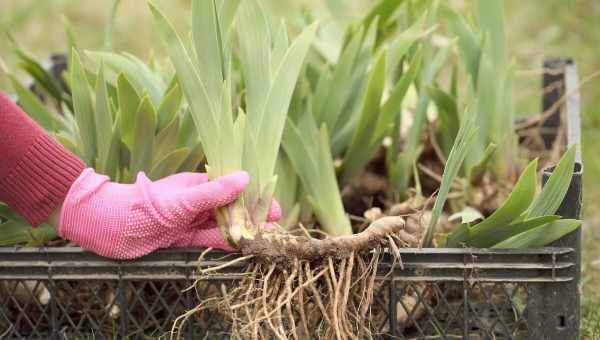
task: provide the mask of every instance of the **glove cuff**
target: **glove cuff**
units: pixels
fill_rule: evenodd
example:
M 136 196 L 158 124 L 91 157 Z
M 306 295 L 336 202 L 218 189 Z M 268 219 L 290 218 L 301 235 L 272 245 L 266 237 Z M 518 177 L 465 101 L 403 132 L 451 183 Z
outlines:
M 71 239 L 70 231 L 65 225 L 72 227 L 81 224 L 80 227 L 89 227 L 85 225 L 89 222 L 86 218 L 87 214 L 87 210 L 77 209 L 82 205 L 86 205 L 89 200 L 100 188 L 103 184 L 109 181 L 109 177 L 95 173 L 94 169 L 87 167 L 73 183 L 66 196 L 60 216 L 57 231 L 59 236 L 66 239 Z

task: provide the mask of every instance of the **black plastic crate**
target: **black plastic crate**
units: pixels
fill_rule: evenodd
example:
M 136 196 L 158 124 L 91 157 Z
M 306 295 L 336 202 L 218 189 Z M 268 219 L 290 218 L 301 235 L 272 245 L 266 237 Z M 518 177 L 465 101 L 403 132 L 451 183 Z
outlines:
M 43 339 L 84 337 L 94 333 L 97 339 L 161 335 L 170 330 L 172 320 L 198 301 L 195 290 L 182 291 L 193 283 L 199 250 L 168 250 L 154 253 L 136 261 L 110 261 L 77 248 L 68 247 L 52 249 L 23 248 L 18 250 L 1 249 L 2 267 L 2 308 L 0 325 L 12 324 L 12 328 L 5 329 L 9 338 Z M 576 264 L 568 259 L 576 251 L 569 248 L 546 248 L 537 250 L 402 249 L 404 270 L 397 269 L 391 278 L 380 280 L 373 322 L 377 331 L 407 339 L 422 338 L 440 333 L 449 338 L 468 335 L 474 338 L 517 338 L 536 329 L 538 325 L 532 316 L 532 308 L 546 304 L 545 292 L 549 286 L 574 282 L 573 270 Z M 191 339 L 193 335 L 226 336 L 228 325 L 217 313 L 204 312 L 203 317 L 190 322 L 184 332 Z M 201 297 L 213 296 L 232 283 L 232 279 L 223 277 L 201 284 L 199 293 Z M 221 254 L 214 254 L 203 261 L 213 264 Z M 560 319 L 562 314 L 557 312 L 555 317 L 558 324 L 573 321 Z M 16 288 L 26 292 L 26 297 L 15 297 Z
M 580 285 L 581 233 L 577 230 L 549 247 L 538 249 L 516 250 L 474 249 L 401 249 L 403 269 L 396 268 L 391 276 L 381 277 L 378 283 L 372 322 L 378 333 L 385 338 L 416 339 L 578 339 L 580 319 Z M 195 290 L 186 289 L 194 283 L 200 250 L 161 250 L 134 261 L 115 261 L 106 259 L 74 247 L 50 248 L 26 248 L 0 247 L 0 339 L 131 339 L 160 337 L 170 332 L 173 319 L 195 305 L 201 298 L 223 293 L 235 279 L 235 275 L 212 278 L 197 285 Z M 548 146 L 552 145 L 564 130 L 568 144 L 580 143 L 579 100 L 576 90 L 578 84 L 576 65 L 570 59 L 553 59 L 545 62 L 544 88 L 551 84 L 560 84 L 544 94 L 543 111 L 553 111 L 543 125 L 542 134 Z M 228 322 L 216 312 L 205 311 L 201 316 L 192 318 L 183 331 L 185 339 L 228 338 Z M 580 218 L 582 161 L 578 151 L 576 168 L 568 193 L 558 213 L 569 218 Z M 213 253 L 203 260 L 203 265 L 218 263 L 224 254 Z M 543 174 L 545 182 L 553 169 L 549 169 Z

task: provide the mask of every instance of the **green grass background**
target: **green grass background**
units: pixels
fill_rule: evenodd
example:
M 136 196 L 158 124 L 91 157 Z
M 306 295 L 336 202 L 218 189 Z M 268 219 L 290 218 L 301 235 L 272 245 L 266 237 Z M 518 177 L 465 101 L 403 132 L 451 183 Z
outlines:
M 506 0 L 507 32 L 512 53 L 520 71 L 540 69 L 543 58 L 547 56 L 570 56 L 576 59 L 582 79 L 600 69 L 600 0 L 540 0 L 536 1 Z M 84 49 L 97 49 L 102 46 L 104 29 L 112 1 L 106 0 L 0 0 L 0 69 L 15 70 L 14 57 L 5 33 L 8 32 L 24 47 L 38 57 L 47 57 L 50 52 L 65 51 L 65 36 L 62 19 L 67 18 L 75 27 L 77 43 Z M 584 248 L 583 279 L 584 315 L 582 335 L 584 339 L 600 339 L 600 200 L 600 155 L 597 148 L 600 136 L 600 76 L 585 84 L 581 89 L 583 102 L 583 150 L 585 169 L 584 184 Z M 114 47 L 118 50 L 126 50 L 144 58 L 161 51 L 161 46 L 153 27 L 148 9 L 144 0 L 123 0 L 114 33 Z M 517 108 L 523 112 L 533 112 L 539 105 L 539 77 L 519 76 L 516 87 Z M 179 27 L 185 27 L 189 19 L 189 0 L 154 0 Z M 269 0 L 279 13 L 285 15 L 297 10 L 300 3 L 314 0 L 291 0 L 285 1 Z M 6 80 L 0 72 L 0 88 L 8 88 Z M 354 7 L 368 6 L 368 1 L 353 2 Z M 458 6 L 463 5 L 467 0 L 452 0 Z

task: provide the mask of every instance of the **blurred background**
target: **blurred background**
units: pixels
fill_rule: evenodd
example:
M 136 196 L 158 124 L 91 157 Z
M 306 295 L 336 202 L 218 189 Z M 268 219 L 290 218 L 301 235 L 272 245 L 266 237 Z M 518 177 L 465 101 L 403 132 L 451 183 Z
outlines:
M 581 80 L 593 75 L 591 80 L 582 85 L 583 143 L 585 171 L 584 182 L 584 259 L 583 276 L 584 312 L 583 337 L 590 339 L 600 339 L 600 182 L 596 180 L 600 175 L 600 155 L 595 145 L 600 137 L 600 77 L 595 77 L 600 70 L 600 0 L 553 0 L 535 1 L 505 0 L 509 45 L 517 65 L 519 79 L 515 85 L 517 109 L 526 113 L 533 113 L 540 104 L 539 94 L 540 78 L 534 75 L 540 70 L 544 58 L 548 56 L 572 56 L 578 64 Z M 100 49 L 103 44 L 105 27 L 109 16 L 112 0 L 0 0 L 0 89 L 11 91 L 3 70 L 15 71 L 15 56 L 10 44 L 9 35 L 21 46 L 38 58 L 47 58 L 52 52 L 66 52 L 68 40 L 65 33 L 65 22 L 73 27 L 74 37 L 81 49 Z M 114 50 L 130 52 L 143 59 L 164 53 L 155 31 L 145 0 L 122 0 L 116 20 L 113 42 Z M 190 0 L 154 0 L 180 28 L 186 27 L 189 19 Z M 274 11 L 285 19 L 293 21 L 302 5 L 314 5 L 319 2 L 315 0 L 267 0 Z M 352 17 L 354 13 L 362 13 L 371 4 L 366 0 L 344 4 L 346 10 L 338 15 Z M 452 0 L 459 9 L 468 0 Z M 343 0 L 328 0 L 342 4 Z

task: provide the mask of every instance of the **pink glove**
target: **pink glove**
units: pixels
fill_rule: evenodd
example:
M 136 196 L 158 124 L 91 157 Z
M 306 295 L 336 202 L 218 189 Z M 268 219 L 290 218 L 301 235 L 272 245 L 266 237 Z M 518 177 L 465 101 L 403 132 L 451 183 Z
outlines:
M 110 182 L 107 176 L 96 174 L 93 169 L 86 169 L 72 185 L 63 205 L 59 225 L 58 232 L 61 237 L 73 241 L 82 247 L 103 256 L 118 259 L 131 259 L 147 254 L 159 248 L 196 246 L 218 248 L 229 251 L 236 251 L 224 239 L 214 219 L 214 210 L 233 202 L 245 188 L 249 179 L 246 172 L 241 171 L 209 181 L 205 173 L 183 173 L 170 176 L 152 183 L 142 172 L 139 173 L 135 184 L 120 184 Z M 275 200 L 270 210 L 268 219 L 272 222 L 280 218 L 282 212 Z

